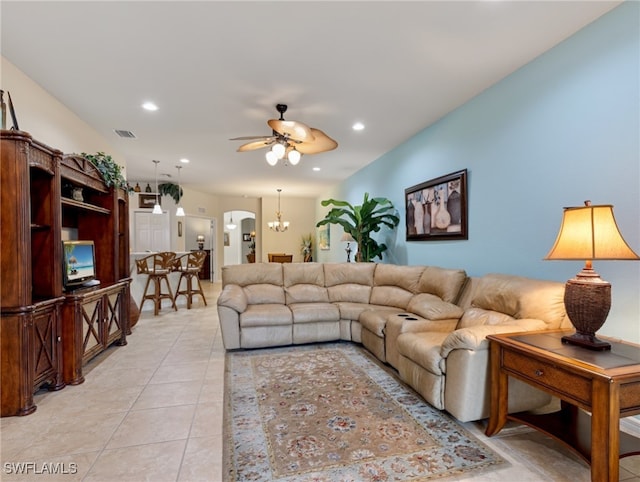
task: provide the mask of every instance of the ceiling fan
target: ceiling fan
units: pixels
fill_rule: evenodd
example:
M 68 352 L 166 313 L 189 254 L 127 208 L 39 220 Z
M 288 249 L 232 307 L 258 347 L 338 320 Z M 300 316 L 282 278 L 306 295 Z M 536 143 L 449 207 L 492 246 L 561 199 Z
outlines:
M 250 141 L 240 146 L 236 151 L 243 152 L 270 147 L 266 155 L 266 160 L 271 166 L 275 166 L 280 159 L 286 159 L 293 165 L 298 164 L 302 154 L 315 154 L 332 150 L 338 146 L 337 142 L 318 129 L 310 127 L 301 122 L 285 120 L 283 116 L 289 106 L 285 104 L 277 104 L 276 108 L 280 114 L 280 119 L 271 119 L 266 123 L 272 128 L 272 136 L 249 136 L 237 137 L 229 140 L 246 140 Z

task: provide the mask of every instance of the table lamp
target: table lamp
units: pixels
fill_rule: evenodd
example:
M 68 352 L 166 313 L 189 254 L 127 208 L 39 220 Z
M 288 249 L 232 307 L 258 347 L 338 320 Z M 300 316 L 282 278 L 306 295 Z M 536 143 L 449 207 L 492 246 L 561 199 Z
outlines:
M 341 242 L 347 242 L 347 246 L 345 250 L 347 254 L 347 262 L 350 262 L 351 260 L 350 258 L 352 250 L 350 246 L 350 242 L 355 242 L 355 241 L 351 234 L 344 232 L 341 238 Z
M 595 333 L 604 324 L 611 305 L 611 284 L 602 280 L 592 267 L 592 260 L 639 260 L 638 255 L 627 245 L 618 228 L 614 217 L 612 205 L 591 205 L 591 201 L 585 201 L 585 206 L 575 207 L 565 207 L 561 227 L 554 245 L 544 259 L 549 260 L 586 260 L 584 268 L 573 278 L 567 281 L 565 288 L 564 302 L 567 315 L 576 330 L 575 334 L 561 337 L 563 342 L 576 345 L 593 350 L 608 350 L 612 347 L 608 342 L 598 339 Z
M 205 238 L 204 235 L 197 235 L 196 240 L 198 245 L 198 249 L 203 251 L 204 245 Z

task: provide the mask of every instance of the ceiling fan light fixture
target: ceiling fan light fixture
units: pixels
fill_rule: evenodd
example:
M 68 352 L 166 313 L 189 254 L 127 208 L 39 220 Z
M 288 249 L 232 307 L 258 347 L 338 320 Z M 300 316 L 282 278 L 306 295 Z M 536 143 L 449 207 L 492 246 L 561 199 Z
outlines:
M 301 158 L 301 153 L 294 148 L 288 153 L 288 159 L 290 163 L 294 166 L 298 164 Z
M 278 142 L 274 144 L 272 148 L 272 152 L 276 155 L 278 159 L 283 159 L 286 149 L 285 145 L 279 142 Z
M 269 150 L 266 154 L 266 159 L 267 163 L 271 166 L 275 166 L 278 162 L 278 158 L 276 154 L 271 150 Z

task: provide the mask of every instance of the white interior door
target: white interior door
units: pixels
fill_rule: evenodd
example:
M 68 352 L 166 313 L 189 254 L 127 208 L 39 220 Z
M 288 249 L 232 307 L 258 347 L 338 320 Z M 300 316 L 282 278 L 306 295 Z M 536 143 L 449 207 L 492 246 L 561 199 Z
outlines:
M 134 212 L 134 252 L 157 251 L 170 251 L 170 216 L 168 212 L 164 212 L 161 214 L 154 214 L 146 212 Z

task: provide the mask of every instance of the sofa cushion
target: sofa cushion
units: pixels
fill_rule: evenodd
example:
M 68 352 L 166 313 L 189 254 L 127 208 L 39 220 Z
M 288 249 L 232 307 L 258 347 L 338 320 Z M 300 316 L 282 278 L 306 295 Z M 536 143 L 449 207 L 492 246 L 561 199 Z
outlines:
M 394 307 L 405 311 L 413 295 L 413 293 L 402 288 L 394 286 L 374 286 L 371 293 L 370 303 L 383 306 Z
M 384 330 L 386 325 L 386 321 L 389 315 L 403 312 L 400 309 L 392 307 L 378 306 L 373 309 L 362 312 L 358 320 L 362 326 L 374 334 L 379 337 L 384 338 Z
M 404 333 L 399 335 L 397 339 L 397 348 L 399 353 L 430 372 L 436 375 L 443 375 L 445 372 L 445 363 L 440 353 L 442 343 L 447 337 L 449 333 L 443 332 L 422 332 L 418 333 Z
M 373 306 L 366 303 L 342 302 L 335 302 L 334 304 L 339 308 L 340 314 L 340 318 L 344 320 L 352 320 L 357 321 L 361 315 L 365 311 L 372 310 Z
M 369 303 L 372 287 L 353 283 L 345 283 L 345 284 L 333 286 L 327 288 L 328 295 L 331 302 L 350 302 L 364 304 Z
M 405 266 L 389 264 L 377 264 L 374 275 L 374 287 L 381 286 L 391 286 L 401 288 L 412 293 L 417 293 L 420 279 L 425 269 L 425 266 Z
M 514 322 L 515 318 L 507 314 L 495 311 L 472 307 L 465 310 L 463 315 L 456 328 L 461 329 L 475 326 L 488 325 L 508 325 Z
M 449 269 L 430 266 L 426 266 L 420 278 L 418 285 L 418 291 L 422 293 L 429 293 L 437 296 L 441 299 L 452 304 L 456 302 L 465 283 L 467 278 L 465 271 L 460 269 Z
M 240 313 L 246 310 L 248 301 L 244 290 L 240 286 L 233 284 L 225 286 L 225 287 L 220 294 L 217 301 L 218 306 L 226 306 Z
M 413 296 L 407 307 L 408 312 L 417 314 L 423 317 L 431 320 L 454 319 L 458 319 L 463 315 L 463 311 L 460 307 L 449 302 L 444 301 L 434 294 L 425 293 L 421 293 Z
M 324 263 L 325 284 L 326 285 L 330 302 L 337 302 L 369 303 L 373 281 L 373 276 L 375 268 L 375 263 Z
M 471 306 L 504 313 L 515 318 L 530 318 L 543 320 L 547 325 L 548 329 L 560 328 L 567 319 L 566 312 L 564 308 L 564 283 L 534 279 L 504 274 L 490 274 L 483 277 L 473 300 Z
M 305 284 L 323 287 L 325 286 L 324 279 L 324 270 L 322 264 L 314 263 L 283 263 L 283 283 L 285 287 L 288 287 L 300 284 Z
M 258 305 L 249 305 L 245 311 L 240 314 L 240 324 L 241 328 L 250 327 L 281 325 L 292 324 L 293 319 L 291 310 L 285 304 L 262 304 Z
M 297 284 L 285 288 L 285 295 L 286 303 L 289 305 L 296 303 L 300 303 L 329 302 L 329 296 L 326 288 L 311 284 Z
M 376 263 L 324 263 L 325 286 L 329 287 L 337 285 L 348 284 L 355 284 L 367 286 L 372 286 L 374 273 L 376 267 Z
M 244 287 L 243 289 L 247 298 L 248 305 L 255 305 L 268 303 L 285 305 L 285 295 L 283 287 L 281 286 L 270 284 L 252 284 Z
M 329 303 L 296 303 L 288 305 L 293 315 L 293 323 L 325 322 L 330 321 L 340 321 L 340 313 L 338 308 L 336 305 Z
M 240 286 L 246 286 L 256 284 L 269 284 L 283 287 L 283 264 L 279 263 L 250 263 L 252 264 L 231 265 L 222 267 L 222 285 L 223 287 L 229 284 L 236 284 Z

